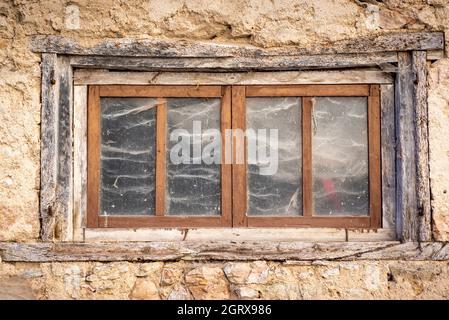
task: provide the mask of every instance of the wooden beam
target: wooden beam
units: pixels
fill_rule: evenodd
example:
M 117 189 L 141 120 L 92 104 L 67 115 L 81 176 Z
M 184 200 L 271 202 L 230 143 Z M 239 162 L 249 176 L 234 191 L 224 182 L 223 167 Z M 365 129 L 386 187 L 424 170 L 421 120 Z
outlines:
M 444 34 L 440 32 L 397 32 L 367 37 L 356 37 L 352 39 L 338 41 L 325 45 L 302 47 L 293 46 L 280 48 L 265 49 L 248 45 L 221 44 L 208 42 L 177 40 L 154 40 L 148 39 L 140 40 L 123 38 L 119 39 L 100 39 L 97 44 L 90 46 L 82 46 L 73 39 L 59 36 L 47 35 L 38 35 L 31 38 L 30 48 L 33 52 L 54 53 L 58 54 L 75 55 L 117 56 L 142 57 L 246 57 L 251 56 L 256 57 L 285 55 L 287 56 L 356 53 L 386 52 L 418 50 L 444 50 Z
M 382 227 L 387 229 L 394 228 L 396 217 L 396 181 L 395 177 L 396 173 L 395 163 L 396 155 L 395 124 L 395 119 L 394 114 L 395 110 L 394 105 L 394 85 L 381 85 L 381 156 L 382 178 Z
M 426 52 L 402 52 L 398 54 L 399 61 L 398 65 L 399 71 L 396 83 L 396 125 L 397 147 L 396 165 L 397 175 L 397 205 L 398 229 L 401 239 L 407 241 L 427 241 L 431 239 L 431 227 L 429 163 L 427 98 L 426 85 L 427 81 L 426 66 Z
M 256 241 L 241 242 L 227 241 L 179 241 L 177 242 L 153 242 L 85 243 L 22 243 L 0 242 L 0 256 L 3 262 L 33 262 L 37 263 L 52 262 L 70 262 L 93 261 L 109 262 L 114 261 L 128 261 L 132 262 L 189 260 L 208 261 L 212 260 L 219 261 L 241 260 L 245 261 L 260 260 L 283 261 L 291 260 L 304 261 L 330 260 L 335 261 L 371 260 L 436 261 L 449 261 L 449 244 L 440 242 L 428 242 L 419 244 L 415 242 L 400 243 L 393 241 L 367 242 L 302 242 Z
M 377 67 L 398 61 L 396 52 L 383 52 L 381 53 L 339 54 L 313 55 L 294 56 L 286 55 L 271 56 L 215 57 L 180 57 L 176 58 L 152 57 L 126 57 L 110 55 L 111 56 L 71 56 L 71 63 L 74 67 L 81 68 L 94 68 L 120 70 L 143 71 L 189 71 L 196 72 L 211 71 L 215 72 L 236 71 L 274 71 L 297 70 L 331 69 L 348 68 Z
M 346 70 L 307 71 L 259 72 L 228 72 L 224 73 L 208 72 L 131 72 L 127 71 L 117 72 L 111 72 L 107 70 L 93 69 L 77 69 L 74 73 L 74 85 L 146 85 L 150 84 L 157 85 L 256 85 L 309 84 L 394 84 L 394 79 L 392 74 L 371 68 Z
M 381 149 L 380 145 L 381 141 L 380 134 L 380 89 L 379 85 L 370 85 L 370 95 L 368 98 L 368 136 L 369 158 L 369 209 L 371 222 L 370 227 L 376 229 L 381 228 L 381 199 L 381 164 L 380 157 Z
M 395 111 L 396 131 L 397 146 L 396 151 L 396 186 L 397 224 L 398 236 L 401 240 L 408 241 L 417 240 L 418 223 L 417 214 L 416 184 L 415 145 L 415 129 L 414 86 L 414 77 L 412 67 L 412 56 L 410 52 L 400 52 L 398 55 L 398 73 L 396 81 Z
M 57 99 L 58 95 L 56 74 L 57 62 L 56 54 L 43 54 L 41 63 L 42 77 L 42 81 L 41 94 L 42 98 L 41 121 L 41 173 L 40 196 L 40 215 L 41 225 L 40 236 L 42 240 L 49 241 L 53 239 L 54 231 L 56 203 L 57 175 L 57 118 Z
M 427 91 L 427 76 L 426 51 L 416 51 L 412 53 L 413 71 L 415 79 L 414 84 L 415 127 L 415 134 L 416 182 L 418 225 L 418 241 L 430 241 L 432 237 L 431 232 L 431 207 L 430 202 L 429 147 L 428 116 Z
M 53 54 L 45 54 L 42 58 L 42 113 L 41 132 L 42 136 L 41 177 L 41 239 L 48 241 L 55 239 L 60 240 L 70 240 L 72 236 L 72 214 L 73 210 L 72 205 L 72 186 L 73 182 L 72 177 L 73 164 L 72 157 L 72 104 L 73 100 L 72 77 L 72 69 L 66 56 L 58 58 Z

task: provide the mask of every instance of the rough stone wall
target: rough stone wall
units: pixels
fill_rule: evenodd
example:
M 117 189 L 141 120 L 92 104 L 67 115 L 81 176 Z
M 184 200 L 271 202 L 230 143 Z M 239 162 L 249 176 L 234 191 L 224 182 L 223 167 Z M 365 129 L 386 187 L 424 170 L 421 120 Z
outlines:
M 100 1 L 80 0 L 63 1 L 55 0 L 0 0 L 0 241 L 36 241 L 39 233 L 38 200 L 39 183 L 40 77 L 39 55 L 31 53 L 27 47 L 30 35 L 51 34 L 70 36 L 87 45 L 105 37 L 166 38 L 195 39 L 207 41 L 246 43 L 264 47 L 291 45 L 325 44 L 337 40 L 393 31 L 435 30 L 444 31 L 449 40 L 449 0 L 322 0 L 318 1 L 298 0 L 148 0 L 104 0 Z M 24 287 L 31 285 L 39 298 L 116 297 L 125 298 L 151 295 L 165 298 L 178 295 L 199 298 L 214 295 L 232 296 L 309 298 L 340 297 L 448 297 L 448 266 L 443 263 L 365 263 L 298 266 L 268 263 L 269 275 L 265 283 L 255 283 L 232 276 L 232 269 L 244 270 L 266 266 L 264 261 L 254 265 L 192 264 L 74 264 L 14 265 L 0 262 L 0 274 L 6 287 L 8 276 L 15 276 Z M 449 59 L 445 58 L 429 66 L 430 160 L 433 217 L 435 240 L 449 241 L 449 96 Z M 175 285 L 165 285 L 160 275 L 163 270 L 172 270 Z M 156 270 L 156 275 L 146 277 L 138 275 L 146 270 Z M 356 275 L 349 280 L 349 270 Z
M 254 261 L 256 262 L 198 263 L 193 262 L 115 263 L 84 263 L 20 264 L 0 264 L 0 298 L 75 299 L 257 299 L 444 299 L 449 299 L 449 268 L 447 262 L 369 262 L 365 261 L 353 262 L 318 262 L 312 263 L 290 262 L 280 263 L 276 262 Z

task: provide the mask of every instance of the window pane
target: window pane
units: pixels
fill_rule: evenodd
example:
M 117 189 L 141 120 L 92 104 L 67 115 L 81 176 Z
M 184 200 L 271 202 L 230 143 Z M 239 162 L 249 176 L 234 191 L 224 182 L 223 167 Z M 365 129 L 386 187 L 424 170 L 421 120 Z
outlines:
M 155 202 L 155 139 L 156 117 L 155 99 L 141 98 L 101 98 L 101 195 L 100 206 L 102 215 L 149 215 L 154 214 Z
M 301 135 L 301 99 L 293 97 L 266 97 L 262 98 L 246 98 L 247 122 L 247 133 L 248 170 L 247 174 L 248 188 L 248 215 L 302 215 L 302 175 L 301 170 L 302 166 Z M 278 155 L 272 154 L 269 146 L 276 149 L 275 141 L 278 145 Z M 273 132 L 269 129 L 277 130 L 278 139 L 271 140 Z M 259 147 L 256 154 L 251 152 L 251 148 L 255 143 Z M 262 151 L 264 149 L 267 156 L 264 162 Z M 248 135 L 250 129 L 254 130 L 255 135 Z M 266 134 L 258 129 L 267 129 Z
M 167 102 L 168 126 L 167 149 L 167 176 L 166 211 L 168 215 L 219 215 L 221 194 L 220 164 L 221 144 L 220 137 L 209 131 L 214 128 L 215 134 L 220 134 L 220 99 L 192 98 L 169 98 Z M 218 161 L 209 162 L 214 156 Z M 202 153 L 207 156 L 202 158 Z M 217 143 L 214 148 L 214 142 Z
M 368 146 L 367 123 L 367 97 L 327 97 L 325 98 L 315 98 L 314 109 L 312 148 L 314 213 L 318 215 L 367 215 L 369 206 L 368 177 Z

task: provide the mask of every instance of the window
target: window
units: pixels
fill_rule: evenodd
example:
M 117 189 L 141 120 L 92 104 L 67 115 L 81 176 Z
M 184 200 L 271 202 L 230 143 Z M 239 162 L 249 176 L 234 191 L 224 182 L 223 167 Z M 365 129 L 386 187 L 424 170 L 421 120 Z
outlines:
M 100 86 L 89 86 L 88 109 L 88 227 L 347 227 L 379 228 L 381 223 L 380 168 L 380 97 L 378 85 L 302 85 L 276 86 Z

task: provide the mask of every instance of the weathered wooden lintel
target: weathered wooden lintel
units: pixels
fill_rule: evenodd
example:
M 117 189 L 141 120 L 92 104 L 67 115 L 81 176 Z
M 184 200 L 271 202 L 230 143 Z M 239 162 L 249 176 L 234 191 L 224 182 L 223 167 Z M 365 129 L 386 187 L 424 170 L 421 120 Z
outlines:
M 45 35 L 34 36 L 31 40 L 30 45 L 32 52 L 51 53 L 70 55 L 122 56 L 133 57 L 210 57 L 214 58 L 223 57 L 299 56 L 306 55 L 341 54 L 351 54 L 421 50 L 444 50 L 444 32 L 406 32 L 382 34 L 364 38 L 358 37 L 353 39 L 334 42 L 328 45 L 301 47 L 296 46 L 266 49 L 253 46 L 243 45 L 210 43 L 198 41 L 172 40 L 159 40 L 113 39 L 99 40 L 97 44 L 90 46 L 83 46 L 73 39 L 59 36 Z
M 395 69 L 391 64 L 397 62 L 397 52 L 384 52 L 380 53 L 340 54 L 311 55 L 291 56 L 287 55 L 250 57 L 241 56 L 233 57 L 176 57 L 172 58 L 156 57 L 134 57 L 104 56 L 70 55 L 71 65 L 76 68 L 96 68 L 116 70 L 139 71 L 159 71 L 220 72 L 245 71 L 277 71 L 300 70 L 337 69 L 353 68 L 377 67 L 394 73 Z
M 439 261 L 449 261 L 449 244 L 440 242 L 417 243 L 413 242 L 400 243 L 396 242 L 330 242 L 326 243 L 278 242 L 263 241 L 255 242 L 233 242 L 229 241 L 195 242 L 180 241 L 182 242 L 144 242 L 92 243 L 0 243 L 0 257 L 3 262 L 62 262 L 95 261 L 107 262 L 112 261 L 132 261 L 136 262 L 153 261 L 206 260 L 227 261 L 231 260 L 312 261 L 322 260 L 331 261 L 376 260 L 397 260 L 420 261 L 428 260 Z

